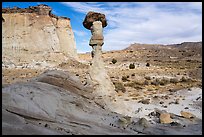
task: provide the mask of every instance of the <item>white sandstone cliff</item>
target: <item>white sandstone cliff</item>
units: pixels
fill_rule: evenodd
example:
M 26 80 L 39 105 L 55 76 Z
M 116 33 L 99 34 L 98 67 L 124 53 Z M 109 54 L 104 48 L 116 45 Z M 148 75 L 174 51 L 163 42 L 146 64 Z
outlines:
M 27 59 L 26 62 L 30 62 L 33 60 L 39 60 L 35 57 L 38 57 L 43 54 L 56 53 L 61 53 L 66 56 L 77 59 L 76 43 L 74 37 L 69 18 L 63 17 L 57 17 L 51 13 L 51 8 L 47 6 L 41 5 L 25 9 L 2 9 L 2 41 L 3 59 L 14 59 L 23 60 Z

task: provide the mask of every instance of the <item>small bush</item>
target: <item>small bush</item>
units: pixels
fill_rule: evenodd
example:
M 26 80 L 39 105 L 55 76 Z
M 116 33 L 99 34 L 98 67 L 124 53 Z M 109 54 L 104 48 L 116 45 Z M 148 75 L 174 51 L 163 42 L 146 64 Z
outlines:
M 128 81 L 127 77 L 123 76 L 122 77 L 122 81 L 124 82 Z
M 132 63 L 129 65 L 129 69 L 134 69 L 135 67 L 134 63 Z
M 179 80 L 182 82 L 187 82 L 187 80 L 183 75 L 182 78 Z
M 156 86 L 159 85 L 159 79 L 156 79 L 152 81 L 151 84 Z
M 126 90 L 124 86 L 121 82 L 116 82 L 112 83 L 115 85 L 115 91 L 117 92 L 122 91 L 123 93 L 127 91 Z
M 135 73 L 134 73 L 130 76 L 135 76 Z
M 165 82 L 164 81 L 160 81 L 159 84 L 163 86 L 165 85 Z
M 170 79 L 164 78 L 162 79 L 161 79 L 159 83 L 161 84 L 159 85 L 164 85 L 169 84 L 170 81 L 168 80 Z
M 150 63 L 147 63 L 146 66 L 149 67 L 150 67 Z
M 151 78 L 152 77 L 148 76 L 143 77 L 147 80 L 151 80 Z
M 143 84 L 145 85 L 149 85 L 149 83 L 146 79 Z
M 180 81 L 183 82 L 192 82 L 191 78 L 187 78 L 183 76 Z
M 142 89 L 142 87 L 140 86 L 144 85 L 144 82 L 135 81 L 131 82 L 124 85 L 130 87 L 137 89 Z
M 113 65 L 114 64 L 118 61 L 117 60 L 113 58 L 112 61 Z
M 176 78 L 171 78 L 170 81 L 170 83 L 174 83 L 175 84 L 179 82 L 180 81 Z
M 151 88 L 148 88 L 147 91 L 153 91 L 155 89 Z

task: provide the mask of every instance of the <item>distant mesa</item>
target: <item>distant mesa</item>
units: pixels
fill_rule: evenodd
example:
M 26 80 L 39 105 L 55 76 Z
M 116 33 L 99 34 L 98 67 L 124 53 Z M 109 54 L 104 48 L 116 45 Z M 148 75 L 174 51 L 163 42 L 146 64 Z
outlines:
M 178 44 L 170 44 L 166 45 L 158 44 L 144 44 L 136 43 L 132 44 L 128 47 L 122 50 L 131 50 L 146 49 L 158 49 L 165 48 L 167 46 L 174 48 L 183 49 L 198 49 L 202 50 L 202 41 L 198 42 L 185 42 Z

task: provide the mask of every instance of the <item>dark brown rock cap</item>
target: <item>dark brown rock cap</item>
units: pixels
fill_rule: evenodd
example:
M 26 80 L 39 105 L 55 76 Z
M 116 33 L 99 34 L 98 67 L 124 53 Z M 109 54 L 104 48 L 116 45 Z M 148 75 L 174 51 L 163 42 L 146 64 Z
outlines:
M 104 14 L 91 11 L 89 12 L 88 12 L 83 22 L 83 25 L 85 28 L 90 30 L 91 26 L 92 26 L 94 21 L 101 21 L 102 23 L 102 27 L 106 27 L 107 25 L 107 21 Z

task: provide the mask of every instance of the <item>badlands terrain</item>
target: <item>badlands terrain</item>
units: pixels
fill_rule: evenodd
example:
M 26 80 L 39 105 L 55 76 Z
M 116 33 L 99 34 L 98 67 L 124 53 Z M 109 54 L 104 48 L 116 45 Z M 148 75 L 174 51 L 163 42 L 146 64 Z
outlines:
M 61 114 L 57 114 L 59 121 L 55 120 L 44 120 L 54 112 L 50 111 L 45 118 L 38 116 L 30 118 L 26 116 L 19 116 L 12 113 L 13 117 L 18 117 L 22 123 L 26 123 L 29 125 L 21 125 L 20 129 L 29 129 L 25 131 L 18 132 L 18 134 L 106 134 L 202 134 L 202 49 L 202 42 L 197 43 L 185 43 L 167 46 L 163 45 L 133 44 L 129 47 L 123 50 L 103 52 L 102 54 L 106 69 L 115 87 L 116 97 L 111 101 L 118 102 L 116 112 L 104 109 L 99 103 L 92 98 L 91 93 L 94 90 L 87 84 L 86 77 L 88 73 L 91 57 L 90 53 L 82 54 L 78 54 L 79 60 L 70 59 L 64 56 L 65 60 L 61 63 L 56 62 L 56 66 L 51 67 L 44 62 L 31 65 L 30 66 L 18 65 L 10 67 L 9 65 L 3 67 L 2 77 L 3 93 L 3 101 L 5 93 L 14 90 L 22 97 L 26 97 L 26 103 L 31 99 L 33 90 L 37 90 L 39 95 L 41 91 L 45 93 L 35 102 L 40 102 L 47 98 L 45 109 L 57 109 Z M 4 117 L 8 120 L 7 115 L 3 113 L 3 134 L 17 134 L 17 130 L 10 133 L 6 127 L 4 131 Z M 48 94 L 57 94 L 53 96 L 58 96 L 58 100 L 64 101 L 65 109 L 61 106 L 54 103 L 59 101 L 53 101 L 54 97 Z M 129 65 L 134 63 L 135 68 L 130 69 Z M 6 114 L 16 109 L 11 107 Z M 161 116 L 163 112 L 165 115 L 162 123 Z M 62 107 L 62 112 L 58 110 Z M 35 125 L 39 126 L 33 129 Z M 114 63 L 113 59 L 117 60 Z M 17 90 L 19 88 L 22 90 Z
M 2 9 L 2 40 L 3 53 L 2 58 L 2 134 L 6 135 L 10 134 L 27 135 L 75 135 L 115 134 L 158 135 L 181 134 L 202 135 L 202 42 L 186 42 L 178 44 L 167 45 L 141 44 L 135 43 L 122 50 L 112 51 L 102 51 L 102 57 L 106 72 L 98 69 L 99 74 L 108 74 L 111 83 L 103 82 L 113 86 L 114 90 L 109 94 L 103 94 L 104 90 L 97 92 L 95 87 L 99 84 L 91 80 L 89 75 L 93 68 L 91 53 L 77 54 L 72 29 L 70 23 L 70 19 L 55 16 L 50 12 L 51 8 L 46 5 L 40 5 L 23 9 L 16 8 L 10 9 Z M 37 37 L 36 32 L 41 33 L 44 37 Z M 15 31 L 11 31 L 11 25 Z M 67 50 L 63 50 L 68 46 Z

